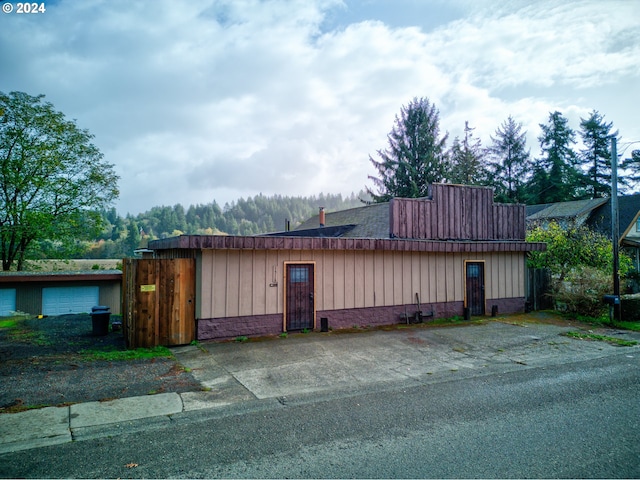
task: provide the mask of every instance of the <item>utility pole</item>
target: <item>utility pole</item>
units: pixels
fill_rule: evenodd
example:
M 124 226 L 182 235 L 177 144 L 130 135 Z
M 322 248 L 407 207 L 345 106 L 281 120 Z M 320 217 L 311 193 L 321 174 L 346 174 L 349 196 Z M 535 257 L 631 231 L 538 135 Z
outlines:
M 617 140 L 615 136 L 611 136 L 611 180 L 612 184 L 611 193 L 611 218 L 612 224 L 611 228 L 612 232 L 613 262 L 613 294 L 619 300 L 620 295 L 619 260 L 619 222 L 617 181 Z M 613 305 L 613 321 L 620 321 L 620 304 L 619 301 Z

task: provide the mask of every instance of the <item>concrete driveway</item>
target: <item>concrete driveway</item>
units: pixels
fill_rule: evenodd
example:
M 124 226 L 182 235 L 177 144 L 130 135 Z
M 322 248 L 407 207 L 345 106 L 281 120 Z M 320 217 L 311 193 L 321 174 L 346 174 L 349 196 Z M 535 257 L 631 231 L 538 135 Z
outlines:
M 277 398 L 282 404 L 307 395 L 315 399 L 331 395 L 348 395 L 350 390 L 397 388 L 400 381 L 409 384 L 447 381 L 461 378 L 589 359 L 620 353 L 620 347 L 601 341 L 587 341 L 564 336 L 565 332 L 578 330 L 575 326 L 511 321 L 506 319 L 477 324 L 444 327 L 414 326 L 387 331 L 366 331 L 359 333 L 319 333 L 297 334 L 247 342 L 205 343 L 172 349 L 180 364 L 191 370 L 193 376 L 210 391 L 182 393 L 185 411 L 258 399 Z M 607 334 L 618 338 L 637 338 L 639 334 L 608 329 Z M 628 349 L 635 354 L 638 347 L 632 347 Z

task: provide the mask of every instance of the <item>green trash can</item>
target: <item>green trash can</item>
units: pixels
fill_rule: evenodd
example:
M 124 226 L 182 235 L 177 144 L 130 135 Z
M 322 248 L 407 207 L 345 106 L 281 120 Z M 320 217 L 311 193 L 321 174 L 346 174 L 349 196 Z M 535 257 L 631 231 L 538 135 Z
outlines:
M 91 313 L 92 323 L 92 330 L 94 336 L 103 336 L 107 335 L 109 331 L 110 314 L 110 307 L 104 306 L 94 306 Z

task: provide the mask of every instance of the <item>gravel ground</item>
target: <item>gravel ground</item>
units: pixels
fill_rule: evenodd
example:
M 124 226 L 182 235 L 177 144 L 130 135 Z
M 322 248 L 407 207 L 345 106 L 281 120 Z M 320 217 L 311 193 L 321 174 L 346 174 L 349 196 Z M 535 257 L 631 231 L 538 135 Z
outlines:
M 156 393 L 196 391 L 202 388 L 190 373 L 184 371 L 173 359 L 163 358 L 116 361 L 104 361 L 90 360 L 79 352 L 88 349 L 111 349 L 126 350 L 122 332 L 111 332 L 105 336 L 94 336 L 92 332 L 92 321 L 90 315 L 63 315 L 59 316 L 22 320 L 14 326 L 0 328 L 0 413 L 14 411 L 31 406 L 50 406 L 144 395 Z

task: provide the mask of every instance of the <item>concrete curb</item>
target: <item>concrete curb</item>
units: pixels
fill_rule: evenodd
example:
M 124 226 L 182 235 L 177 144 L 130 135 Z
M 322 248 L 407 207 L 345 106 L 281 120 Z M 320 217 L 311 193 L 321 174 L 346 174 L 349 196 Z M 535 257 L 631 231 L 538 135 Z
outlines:
M 62 407 L 51 407 L 12 414 L 0 415 L 0 453 L 4 453 L 69 442 L 73 440 L 73 430 L 155 417 L 172 415 L 183 411 L 183 401 L 178 393 L 168 393 L 149 396 L 131 397 L 102 402 L 91 402 Z

